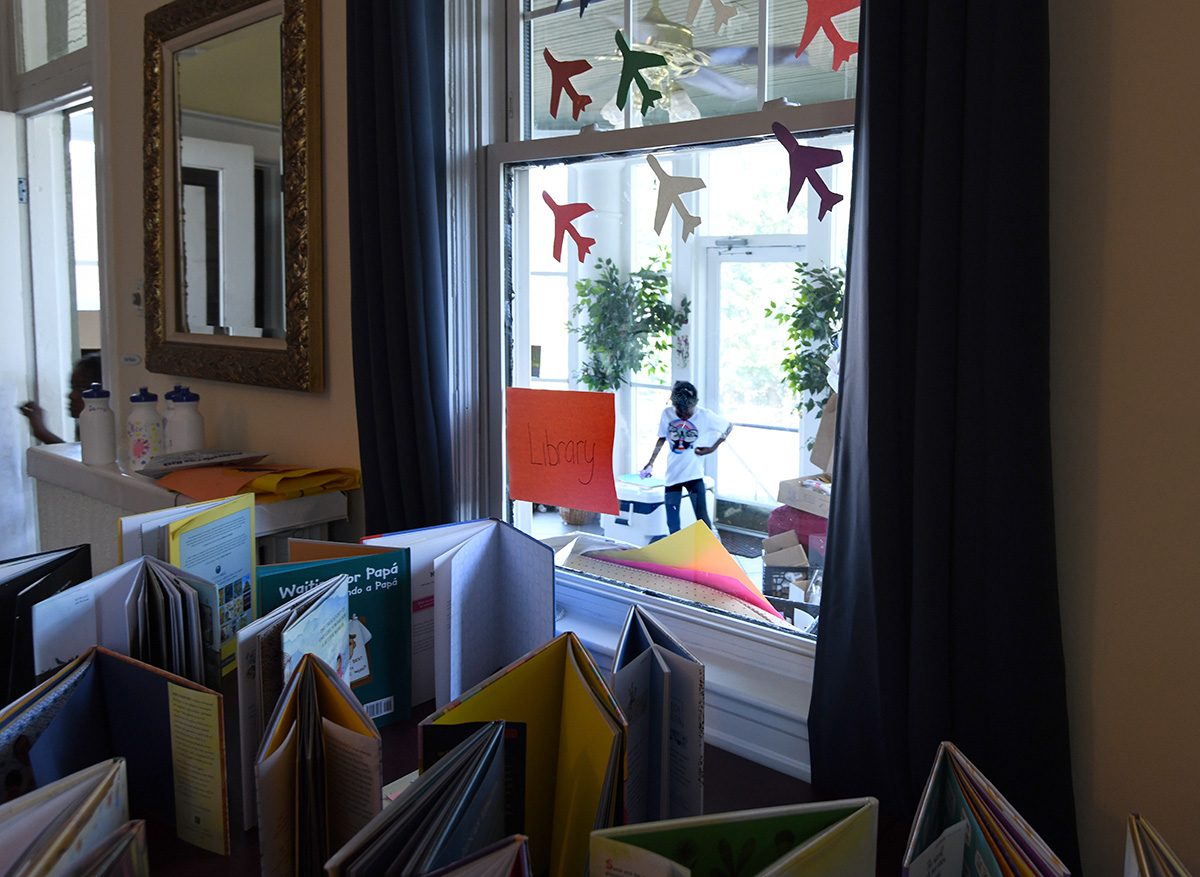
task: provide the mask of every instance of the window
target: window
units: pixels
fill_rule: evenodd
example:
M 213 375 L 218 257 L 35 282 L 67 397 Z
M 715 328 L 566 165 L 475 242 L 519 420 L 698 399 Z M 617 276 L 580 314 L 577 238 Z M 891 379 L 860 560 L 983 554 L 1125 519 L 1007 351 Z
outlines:
M 800 416 L 777 371 L 780 327 L 762 314 L 770 290 L 788 296 L 797 262 L 844 266 L 850 181 L 858 9 L 834 17 L 801 51 L 807 3 L 735 2 L 737 14 L 714 33 L 714 11 L 727 4 L 678 0 L 591 0 L 580 18 L 578 2 L 535 1 L 489 7 L 504 18 L 506 39 L 490 44 L 491 70 L 507 70 L 506 89 L 492 122 L 508 131 L 490 150 L 477 248 L 488 255 L 479 273 L 478 323 L 456 330 L 460 396 L 469 398 L 472 375 L 481 375 L 478 405 L 460 409 L 480 430 L 460 429 L 455 439 L 466 447 L 478 440 L 479 477 L 458 479 L 479 486 L 486 510 L 504 506 L 517 524 L 539 534 L 561 526 L 561 514 L 522 502 L 508 503 L 503 481 L 503 388 L 582 389 L 579 374 L 587 353 L 567 327 L 578 304 L 577 282 L 596 275 L 598 258 L 611 259 L 622 277 L 659 259 L 667 261 L 671 301 L 690 306 L 688 321 L 659 370 L 629 374 L 617 393 L 617 473 L 635 473 L 650 454 L 671 381 L 684 378 L 698 385 L 702 405 L 719 411 L 736 424 L 728 442 L 707 460 L 718 529 L 762 533 L 780 478 L 798 475 L 817 425 L 815 415 Z M 776 624 L 728 614 L 566 570 L 558 576 L 560 626 L 576 630 L 601 661 L 631 599 L 652 607 L 698 651 L 709 667 L 708 733 L 719 744 L 796 775 L 807 775 L 805 716 L 813 640 Z M 821 169 L 823 182 L 846 198 L 818 222 L 820 203 L 808 184 L 788 211 L 789 155 L 771 133 L 778 121 L 803 144 L 841 152 L 841 162 Z M 634 81 L 624 107 L 616 106 L 622 52 L 665 49 L 673 54 L 667 67 L 646 78 L 646 88 L 667 95 L 642 114 L 644 90 Z M 585 203 L 594 209 L 576 223 L 579 235 L 596 241 L 582 263 L 568 231 L 556 260 L 554 214 L 546 199 L 558 205 Z M 683 195 L 655 234 L 660 169 L 665 175 L 701 178 L 706 186 Z M 454 258 L 455 182 L 451 181 L 451 265 L 461 288 L 477 267 Z M 701 220 L 683 241 L 683 211 Z M 453 72 L 456 4 L 448 10 Z M 690 5 L 699 12 L 691 28 L 685 26 Z M 481 93 L 497 85 L 483 75 Z M 585 526 L 604 533 L 604 519 Z

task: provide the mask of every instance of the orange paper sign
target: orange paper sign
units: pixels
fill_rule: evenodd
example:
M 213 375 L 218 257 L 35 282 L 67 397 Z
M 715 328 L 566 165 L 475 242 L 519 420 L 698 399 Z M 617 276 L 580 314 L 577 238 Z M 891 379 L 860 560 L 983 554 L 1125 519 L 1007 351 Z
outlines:
M 612 470 L 615 411 L 613 394 L 606 393 L 508 388 L 507 393 L 507 441 L 509 492 L 510 498 L 616 515 L 619 511 Z

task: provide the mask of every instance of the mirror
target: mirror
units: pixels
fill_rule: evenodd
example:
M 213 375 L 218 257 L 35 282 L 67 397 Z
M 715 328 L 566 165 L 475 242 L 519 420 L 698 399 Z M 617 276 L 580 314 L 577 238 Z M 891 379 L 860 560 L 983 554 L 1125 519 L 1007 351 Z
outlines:
M 321 269 L 319 0 L 177 0 L 145 16 L 145 254 L 146 364 L 149 371 L 279 388 L 315 391 L 323 388 L 323 278 Z

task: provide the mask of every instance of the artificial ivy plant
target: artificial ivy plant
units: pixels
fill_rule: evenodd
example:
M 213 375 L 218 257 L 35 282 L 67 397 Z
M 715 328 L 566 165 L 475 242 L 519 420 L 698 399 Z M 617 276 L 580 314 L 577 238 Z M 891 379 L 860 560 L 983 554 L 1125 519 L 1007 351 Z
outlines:
M 816 409 L 818 418 L 832 392 L 828 382 L 829 369 L 828 360 L 836 348 L 837 340 L 842 328 L 843 304 L 845 292 L 845 273 L 843 269 L 815 266 L 802 262 L 796 264 L 792 299 L 778 303 L 772 300 L 766 310 L 766 316 L 774 319 L 786 328 L 788 341 L 781 364 L 785 382 L 800 398 L 795 410 L 811 411 Z
M 652 256 L 647 267 L 629 273 L 623 280 L 612 259 L 601 259 L 596 264 L 597 277 L 579 280 L 576 284 L 577 302 L 571 312 L 575 322 L 567 327 L 578 335 L 589 355 L 579 372 L 579 380 L 593 391 L 616 391 L 629 376 L 644 369 L 651 374 L 666 374 L 670 367 L 662 355 L 671 350 L 673 338 L 687 322 L 690 304 L 684 297 L 678 310 L 671 304 L 669 285 L 669 252 Z M 586 313 L 586 320 L 580 323 L 578 317 Z

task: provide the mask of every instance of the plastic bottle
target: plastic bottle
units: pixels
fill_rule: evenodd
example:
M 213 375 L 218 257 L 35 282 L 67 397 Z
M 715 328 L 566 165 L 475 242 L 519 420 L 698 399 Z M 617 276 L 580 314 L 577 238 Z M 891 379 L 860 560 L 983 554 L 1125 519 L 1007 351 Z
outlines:
M 164 452 L 164 427 L 163 420 L 157 409 L 157 395 L 150 392 L 143 386 L 137 394 L 131 395 L 130 399 L 132 406 L 127 422 L 128 447 L 131 467 L 135 470 L 139 470 L 145 466 L 151 458 Z
M 166 448 L 168 453 L 197 450 L 202 450 L 204 446 L 204 424 L 203 417 L 198 409 L 199 396 L 183 386 L 171 393 L 172 401 L 168 408 L 166 416 Z
M 82 392 L 84 408 L 79 417 L 79 425 L 82 463 L 89 465 L 102 465 L 114 463 L 116 459 L 115 418 L 109 404 L 110 393 L 94 382 L 89 389 Z

